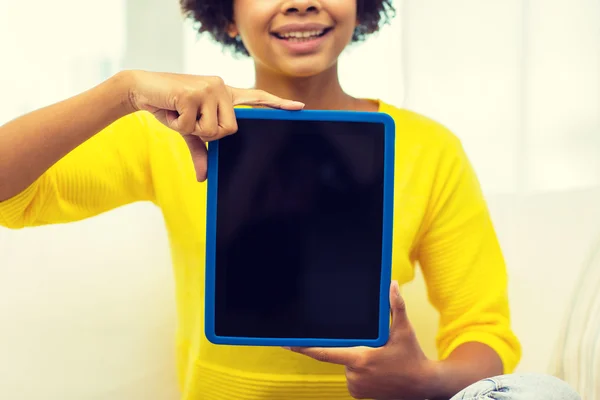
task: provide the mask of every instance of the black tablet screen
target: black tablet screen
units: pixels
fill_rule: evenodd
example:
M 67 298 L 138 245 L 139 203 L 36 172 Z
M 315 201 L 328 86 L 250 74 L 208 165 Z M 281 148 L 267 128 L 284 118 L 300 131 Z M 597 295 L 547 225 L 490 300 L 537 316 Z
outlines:
M 215 282 L 215 333 L 219 336 L 274 338 L 373 339 L 378 337 L 382 244 L 384 146 L 384 124 L 373 123 L 238 119 L 239 132 L 219 141 L 219 147 Z

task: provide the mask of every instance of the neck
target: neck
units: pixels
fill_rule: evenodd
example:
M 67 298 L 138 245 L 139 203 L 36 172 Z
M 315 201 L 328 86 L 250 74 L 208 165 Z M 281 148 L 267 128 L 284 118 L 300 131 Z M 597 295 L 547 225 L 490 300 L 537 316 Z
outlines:
M 306 109 L 323 110 L 348 110 L 356 108 L 358 100 L 344 92 L 340 84 L 338 76 L 337 64 L 318 75 L 304 78 L 292 77 L 277 74 L 257 65 L 255 69 L 255 85 L 256 89 L 261 89 L 282 98 L 303 102 Z

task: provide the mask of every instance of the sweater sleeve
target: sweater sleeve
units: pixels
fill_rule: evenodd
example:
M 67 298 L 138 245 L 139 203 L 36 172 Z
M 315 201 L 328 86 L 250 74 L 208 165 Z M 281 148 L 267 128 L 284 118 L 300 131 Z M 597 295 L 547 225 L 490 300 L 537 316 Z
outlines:
M 149 158 L 149 148 L 148 119 L 141 113 L 134 113 L 118 120 L 75 149 L 55 164 L 31 185 L 19 194 L 8 200 L 0 202 L 0 226 L 16 229 L 25 227 L 78 221 L 136 201 L 153 201 L 154 197 Z
M 426 230 L 419 247 L 419 260 L 427 286 L 430 301 L 440 314 L 439 331 L 437 337 L 437 345 L 440 359 L 445 359 L 459 346 L 468 342 L 478 342 L 489 346 L 498 354 L 503 363 L 505 374 L 513 371 L 522 355 L 520 345 L 511 328 L 507 286 L 507 272 L 503 257 L 479 183 L 459 141 L 453 135 L 442 151 L 434 180 L 425 222 Z

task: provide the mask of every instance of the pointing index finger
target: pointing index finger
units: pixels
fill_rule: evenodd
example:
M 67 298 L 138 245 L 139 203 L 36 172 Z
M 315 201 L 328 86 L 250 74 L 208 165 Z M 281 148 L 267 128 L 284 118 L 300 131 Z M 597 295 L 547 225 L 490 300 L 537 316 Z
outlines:
M 239 105 L 245 105 L 264 106 L 277 109 L 294 110 L 299 110 L 303 109 L 305 105 L 300 102 L 284 99 L 281 98 L 264 91 L 255 89 L 243 89 L 231 88 L 232 98 L 234 106 Z

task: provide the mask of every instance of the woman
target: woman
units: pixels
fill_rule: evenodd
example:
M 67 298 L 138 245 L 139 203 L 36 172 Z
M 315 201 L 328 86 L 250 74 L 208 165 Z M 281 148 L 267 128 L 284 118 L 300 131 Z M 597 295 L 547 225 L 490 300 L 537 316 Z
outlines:
M 511 373 L 520 359 L 520 346 L 510 327 L 505 265 L 477 179 L 458 140 L 444 127 L 424 117 L 379 101 L 352 97 L 343 91 L 338 78 L 337 60 L 347 45 L 377 31 L 393 12 L 390 0 L 229 0 L 183 0 L 183 10 L 219 42 L 238 53 L 250 55 L 255 61 L 256 89 L 245 90 L 228 87 L 220 78 L 125 70 L 87 92 L 16 119 L 0 128 L 0 224 L 11 228 L 77 221 L 136 201 L 151 201 L 161 208 L 170 237 L 175 272 L 179 322 L 177 339 L 179 375 L 183 399 L 345 399 L 350 398 L 405 399 L 462 398 L 519 398 L 525 387 L 536 391 L 530 398 L 549 398 L 559 392 L 565 399 L 577 396 L 549 377 L 522 377 L 507 375 L 489 381 L 485 378 Z M 393 280 L 389 293 L 393 319 L 388 343 L 383 348 L 317 349 L 292 349 L 215 346 L 206 341 L 203 328 L 205 191 L 206 165 L 206 143 L 236 132 L 235 105 L 276 107 L 289 110 L 326 109 L 383 112 L 393 116 L 397 128 L 396 145 Z M 439 360 L 429 360 L 423 353 L 408 320 L 398 286 L 412 279 L 416 262 L 422 267 L 431 300 L 440 313 Z

